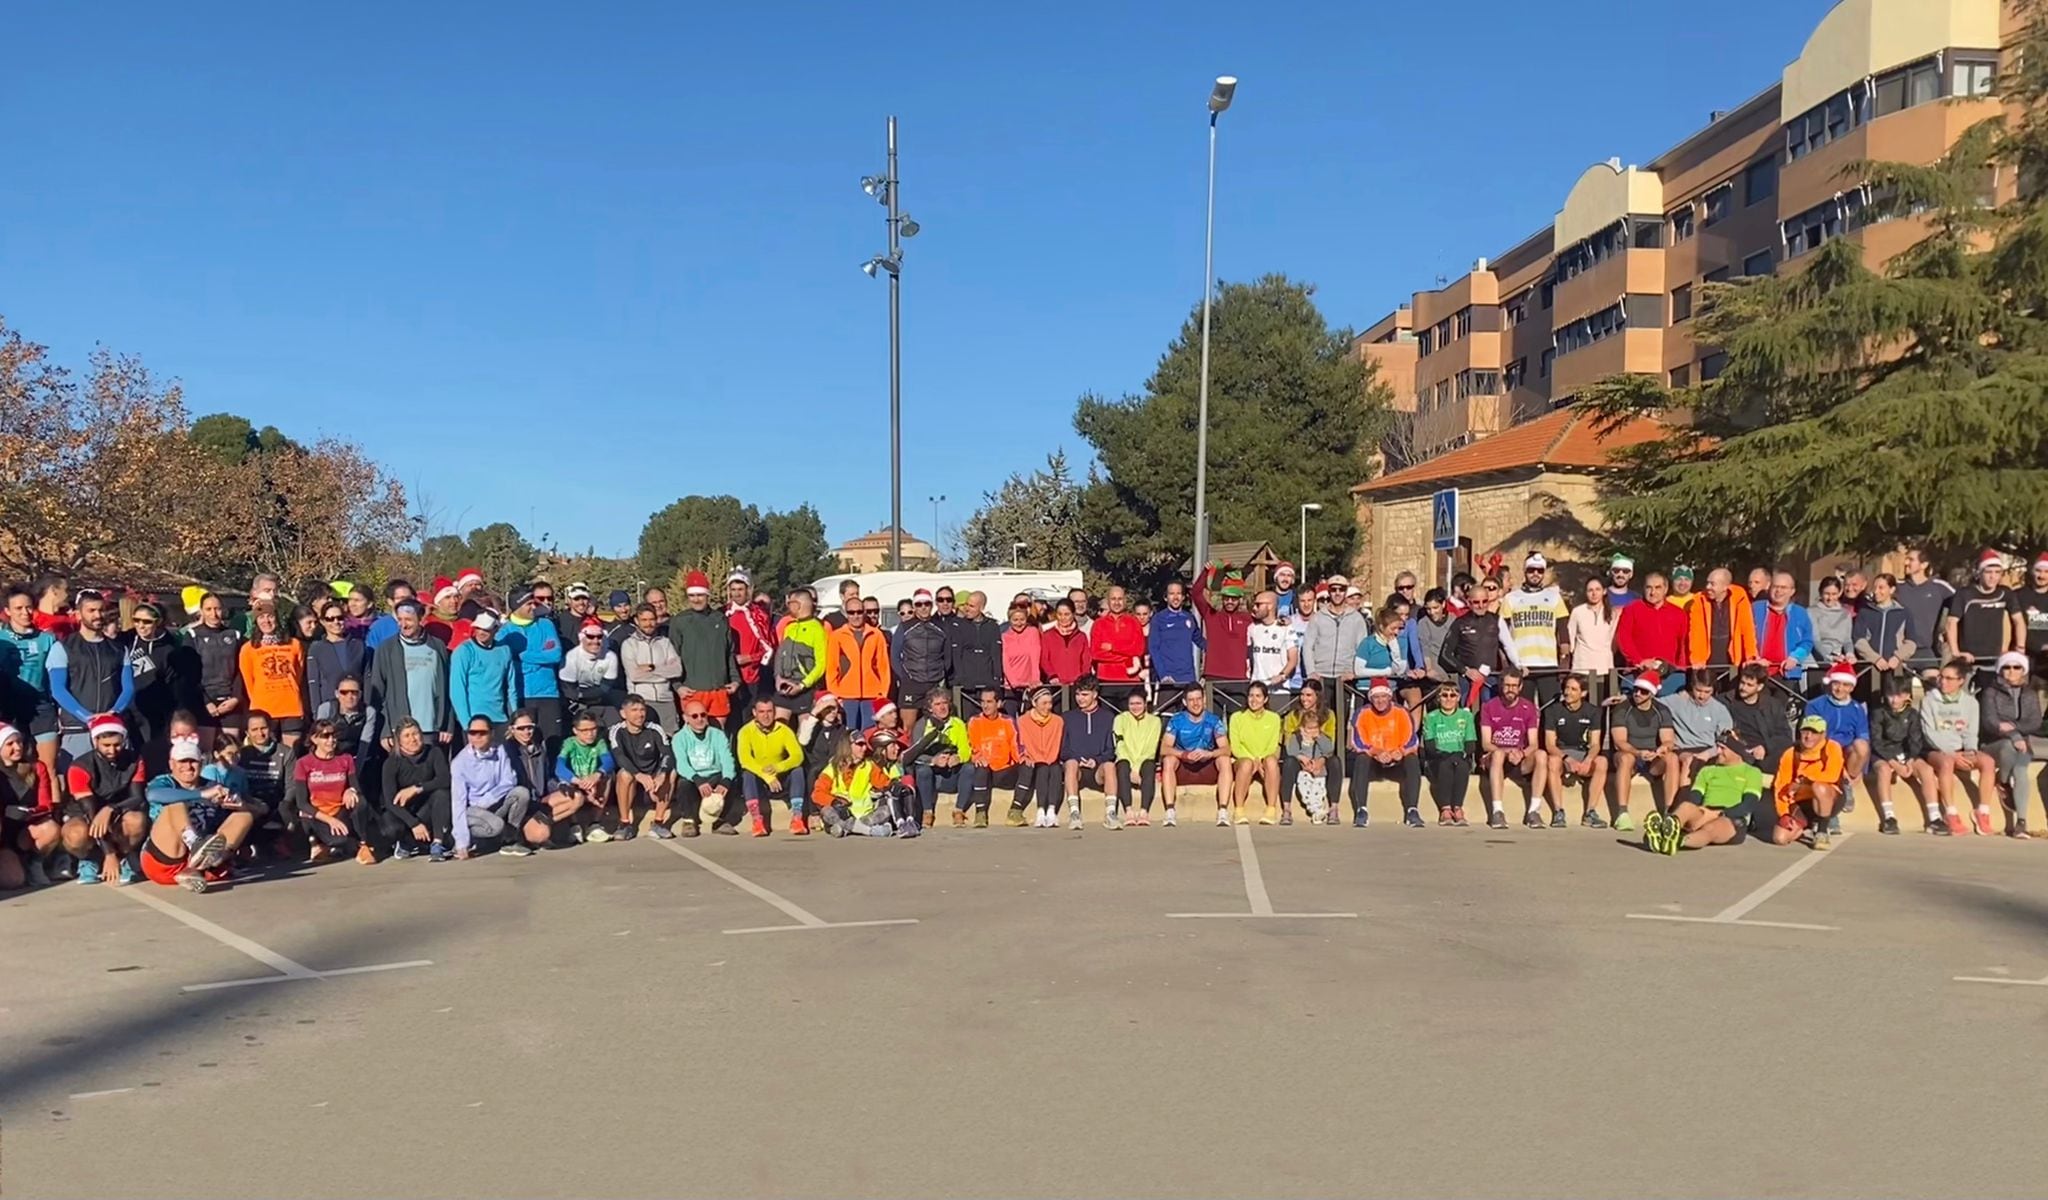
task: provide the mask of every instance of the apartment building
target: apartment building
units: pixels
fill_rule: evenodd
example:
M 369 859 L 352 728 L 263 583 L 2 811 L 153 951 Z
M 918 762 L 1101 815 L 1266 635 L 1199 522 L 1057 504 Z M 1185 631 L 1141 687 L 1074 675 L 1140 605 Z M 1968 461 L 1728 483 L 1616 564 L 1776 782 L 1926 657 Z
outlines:
M 1409 461 L 1354 490 L 1368 542 L 1358 569 L 1372 576 L 1432 561 L 1428 540 L 1372 536 L 1373 508 L 1427 503 L 1430 492 L 1463 484 L 1458 449 L 1559 410 L 1593 382 L 1622 373 L 1654 375 L 1678 386 L 1715 378 L 1726 357 L 1693 337 L 1692 320 L 1701 284 L 1789 270 L 1829 239 L 1852 238 L 1878 266 L 1925 235 L 1919 219 L 1869 220 L 1867 191 L 1842 175 L 1845 165 L 1864 159 L 1932 162 L 1968 127 L 2000 110 L 1994 92 L 2001 50 L 2017 33 L 2017 18 L 1998 0 L 1839 0 L 1775 83 L 1642 166 L 1616 158 L 1590 166 L 1570 189 L 1549 225 L 1382 319 L 1353 343 L 1356 354 L 1378 362 L 1408 421 Z M 1502 541 L 1512 528 L 1467 531 L 1463 554 L 1521 550 Z M 1534 475 L 1541 463 L 1511 464 L 1487 453 L 1489 473 Z M 1544 515 L 1531 510 L 1509 525 L 1541 529 Z M 1417 528 L 1407 515 L 1389 514 L 1380 528 Z M 1437 574 L 1447 574 L 1457 554 L 1438 557 Z M 1597 516 L 1572 505 L 1577 522 L 1597 522 Z

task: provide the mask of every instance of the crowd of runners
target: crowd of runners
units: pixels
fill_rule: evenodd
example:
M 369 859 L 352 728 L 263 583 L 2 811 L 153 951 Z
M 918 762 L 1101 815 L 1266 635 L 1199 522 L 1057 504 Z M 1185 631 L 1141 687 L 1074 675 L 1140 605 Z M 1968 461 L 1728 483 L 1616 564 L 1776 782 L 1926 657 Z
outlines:
M 1538 828 L 1582 827 L 1634 831 L 1633 781 L 1649 783 L 1641 835 L 1659 853 L 1755 839 L 1824 849 L 1862 786 L 1890 834 L 1905 803 L 1931 833 L 2027 836 L 2048 655 L 2048 553 L 2007 578 L 2005 557 L 1987 550 L 1960 589 L 1934 576 L 1920 551 L 1906 552 L 1904 573 L 1824 578 L 1802 604 L 1793 575 L 1761 569 L 1637 573 L 1625 556 L 1568 596 L 1541 555 L 1529 555 L 1516 582 L 1486 572 L 1423 591 L 1412 571 L 1372 599 L 1342 575 L 1305 585 L 1285 563 L 1257 590 L 1224 563 L 1156 598 L 1011 596 L 997 617 L 983 592 L 918 591 L 886 629 L 881 606 L 850 578 L 826 607 L 808 587 L 770 598 L 737 569 L 722 585 L 691 572 L 678 609 L 658 587 L 637 596 L 535 580 L 494 592 L 479 573 L 372 591 L 340 581 L 294 602 L 269 575 L 254 580 L 243 612 L 195 587 L 170 602 L 78 590 L 57 578 L 10 590 L 0 634 L 0 887 L 147 880 L 203 892 L 259 860 L 445 860 L 628 839 L 748 833 L 811 834 L 914 837 L 938 823 L 1083 828 L 1083 794 L 1099 792 L 1106 828 L 1176 824 L 1187 787 L 1213 788 L 1216 825 L 1317 823 L 1368 826 L 1370 785 L 1391 784 L 1408 827 L 1421 827 L 1425 783 L 1438 826 L 1463 826 L 1474 790 L 1487 825 Z

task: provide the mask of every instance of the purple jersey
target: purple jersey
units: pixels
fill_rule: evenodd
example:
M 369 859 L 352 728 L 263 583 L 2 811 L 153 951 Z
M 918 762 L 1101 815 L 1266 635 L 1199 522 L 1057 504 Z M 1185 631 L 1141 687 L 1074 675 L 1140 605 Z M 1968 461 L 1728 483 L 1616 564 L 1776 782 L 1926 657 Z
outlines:
M 1510 706 L 1498 698 L 1488 701 L 1482 708 L 1479 722 L 1482 728 L 1491 731 L 1493 746 L 1498 749 L 1513 750 L 1535 747 L 1539 720 L 1539 709 L 1526 695 Z

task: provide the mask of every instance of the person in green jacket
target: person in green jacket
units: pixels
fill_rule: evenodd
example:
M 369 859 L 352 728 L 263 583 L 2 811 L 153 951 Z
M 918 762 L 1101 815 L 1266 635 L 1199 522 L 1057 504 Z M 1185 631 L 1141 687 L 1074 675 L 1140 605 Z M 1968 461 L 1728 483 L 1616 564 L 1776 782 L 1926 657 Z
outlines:
M 1473 711 L 1462 704 L 1459 689 L 1455 682 L 1445 681 L 1438 686 L 1435 702 L 1422 717 L 1420 737 L 1424 773 L 1429 782 L 1432 799 L 1439 810 L 1439 826 L 1467 826 L 1462 805 L 1474 770 L 1474 751 L 1480 741 Z
M 815 616 L 815 595 L 805 586 L 791 591 L 787 601 L 787 621 L 781 628 L 773 663 L 775 703 L 778 719 L 786 720 L 811 709 L 826 668 L 826 628 Z
M 1134 688 L 1126 698 L 1126 711 L 1117 715 L 1111 727 L 1116 753 L 1117 806 L 1124 824 L 1141 827 L 1149 826 L 1149 811 L 1153 803 L 1158 773 L 1159 746 L 1163 735 L 1163 723 L 1158 715 L 1149 711 L 1149 703 L 1143 688 Z M 1139 800 L 1134 807 L 1132 800 L 1133 778 L 1138 782 Z
M 691 571 L 686 578 L 686 608 L 669 616 L 668 636 L 681 662 L 681 675 L 675 686 L 685 703 L 694 698 L 702 701 L 713 720 L 723 724 L 732 713 L 732 700 L 740 684 L 736 636 L 725 614 L 711 607 L 708 578 L 700 571 Z
M 1663 855 L 1676 855 L 1680 850 L 1739 844 L 1752 833 L 1767 837 L 1777 818 L 1776 803 L 1765 799 L 1769 792 L 1763 772 L 1745 761 L 1738 752 L 1724 744 L 1717 762 L 1695 772 L 1688 786 L 1679 791 L 1670 814 L 1652 812 L 1643 820 L 1644 846 Z
M 918 811 L 911 815 L 927 830 L 935 823 L 939 793 L 951 793 L 957 798 L 965 794 L 968 772 L 963 768 L 971 761 L 972 753 L 966 725 L 950 711 L 950 693 L 943 687 L 933 689 L 925 699 L 925 710 L 912 728 L 906 765 L 916 793 Z M 967 811 L 955 806 L 953 824 L 958 827 L 967 825 Z

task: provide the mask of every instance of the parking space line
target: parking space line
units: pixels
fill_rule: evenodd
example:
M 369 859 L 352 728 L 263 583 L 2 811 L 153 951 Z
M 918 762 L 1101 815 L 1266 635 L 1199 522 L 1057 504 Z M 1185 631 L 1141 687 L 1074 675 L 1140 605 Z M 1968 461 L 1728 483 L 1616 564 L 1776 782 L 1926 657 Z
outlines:
M 724 930 L 725 934 L 739 934 L 916 924 L 918 919 L 901 919 L 843 922 L 828 922 L 775 892 L 744 877 L 709 858 L 672 840 L 655 842 L 703 868 L 714 875 L 777 909 L 798 923 L 794 925 L 769 926 Z
M 1167 913 L 1168 919 L 1280 919 L 1357 918 L 1356 912 L 1276 913 L 1264 883 L 1249 826 L 1234 826 L 1249 911 L 1233 913 Z
M 1829 925 L 1745 919 L 1748 914 L 1782 891 L 1802 875 L 1834 856 L 1839 851 L 1830 851 L 1825 853 L 1813 852 L 1793 863 L 1759 887 L 1711 917 L 1687 916 L 1671 914 L 1624 913 L 1626 919 L 1747 926 L 1812 931 L 1838 931 L 1839 927 Z M 1837 846 L 1853 837 L 1854 833 L 1842 833 L 1835 838 Z
M 332 977 L 428 966 L 434 965 L 431 960 L 416 960 L 351 967 L 322 971 L 312 969 L 215 923 L 135 887 L 99 889 L 129 898 L 173 919 L 229 948 L 279 972 L 273 975 L 185 985 L 180 990 L 188 993 L 285 982 L 325 980 Z
M 2048 977 L 2033 980 L 1992 977 L 1960 977 L 1952 977 L 1952 981 L 1995 985 L 2048 987 Z

